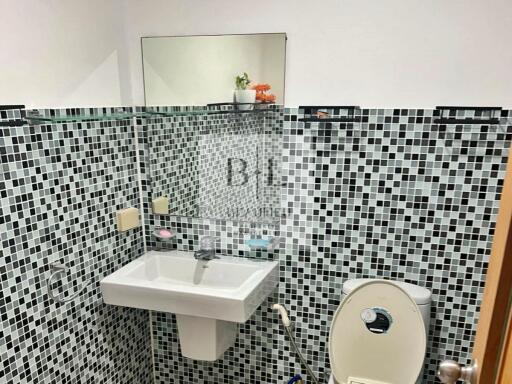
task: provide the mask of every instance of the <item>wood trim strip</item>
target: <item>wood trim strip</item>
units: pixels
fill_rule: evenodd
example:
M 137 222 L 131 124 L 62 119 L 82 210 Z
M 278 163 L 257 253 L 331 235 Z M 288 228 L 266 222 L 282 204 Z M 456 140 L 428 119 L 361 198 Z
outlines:
M 473 352 L 473 357 L 477 365 L 477 379 L 479 384 L 494 384 L 500 357 L 501 345 L 507 325 L 508 315 L 507 311 L 512 285 L 512 149 L 510 150 L 507 168 L 493 242 L 486 280 L 483 298 Z
M 498 384 L 508 384 L 512 383 L 512 311 L 509 304 L 509 311 L 507 331 L 507 335 L 502 349 L 502 353 L 500 365 L 499 370 L 499 377 Z

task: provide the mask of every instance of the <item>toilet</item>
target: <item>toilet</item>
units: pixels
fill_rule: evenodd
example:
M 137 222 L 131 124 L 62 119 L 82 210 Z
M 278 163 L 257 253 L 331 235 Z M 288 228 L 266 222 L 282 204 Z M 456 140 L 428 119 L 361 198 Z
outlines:
M 342 300 L 332 320 L 329 338 L 329 356 L 332 373 L 328 384 L 420 384 L 425 356 L 430 317 L 431 293 L 428 289 L 404 282 L 374 279 L 355 279 L 344 282 Z

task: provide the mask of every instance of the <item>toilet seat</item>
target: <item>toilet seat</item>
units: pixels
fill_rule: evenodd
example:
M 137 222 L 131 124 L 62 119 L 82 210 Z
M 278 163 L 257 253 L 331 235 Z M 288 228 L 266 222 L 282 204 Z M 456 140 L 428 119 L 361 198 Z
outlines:
M 329 342 L 329 358 L 334 379 L 340 384 L 411 384 L 415 382 L 422 368 L 426 349 L 426 338 L 423 319 L 420 310 L 415 302 L 400 286 L 385 280 L 372 280 L 361 285 L 347 295 L 335 313 L 331 326 Z

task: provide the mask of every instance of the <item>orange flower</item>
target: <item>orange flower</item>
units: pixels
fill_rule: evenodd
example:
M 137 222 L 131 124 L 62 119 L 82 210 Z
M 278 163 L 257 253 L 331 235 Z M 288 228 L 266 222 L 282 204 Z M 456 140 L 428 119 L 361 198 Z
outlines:
M 275 102 L 276 98 L 277 97 L 273 94 L 268 94 L 267 93 L 265 102 L 271 103 Z
M 256 84 L 252 86 L 252 89 L 257 91 L 258 92 L 263 92 L 267 91 L 271 89 L 271 86 L 268 84 L 262 83 L 264 84 Z
M 276 98 L 276 96 L 272 94 L 266 94 L 262 92 L 258 92 L 256 95 L 256 100 L 261 102 L 264 103 L 271 103 L 275 102 Z

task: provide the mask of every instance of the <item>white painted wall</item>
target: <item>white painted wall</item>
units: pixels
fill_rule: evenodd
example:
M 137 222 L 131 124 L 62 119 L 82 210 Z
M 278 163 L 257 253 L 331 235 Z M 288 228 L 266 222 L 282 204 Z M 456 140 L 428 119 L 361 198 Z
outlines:
M 200 34 L 283 32 L 288 33 L 286 87 L 286 104 L 292 106 L 307 104 L 357 104 L 369 107 L 432 107 L 439 104 L 512 106 L 512 1 L 508 0 L 273 0 L 155 0 L 149 1 L 125 0 L 126 25 L 133 89 L 133 103 L 138 104 L 143 102 L 142 74 L 139 37 L 144 36 Z
M 132 102 L 129 71 L 130 62 L 125 55 L 121 2 L 117 0 L 0 0 L 0 104 L 20 103 L 32 107 L 56 107 L 120 105 Z
M 27 103 L 32 106 L 48 106 L 142 104 L 144 100 L 140 36 L 272 32 L 288 33 L 286 87 L 286 104 L 291 106 L 303 104 L 357 104 L 370 107 L 431 107 L 437 104 L 496 105 L 512 108 L 512 1 L 505 0 L 235 0 L 0 0 L 0 103 Z

